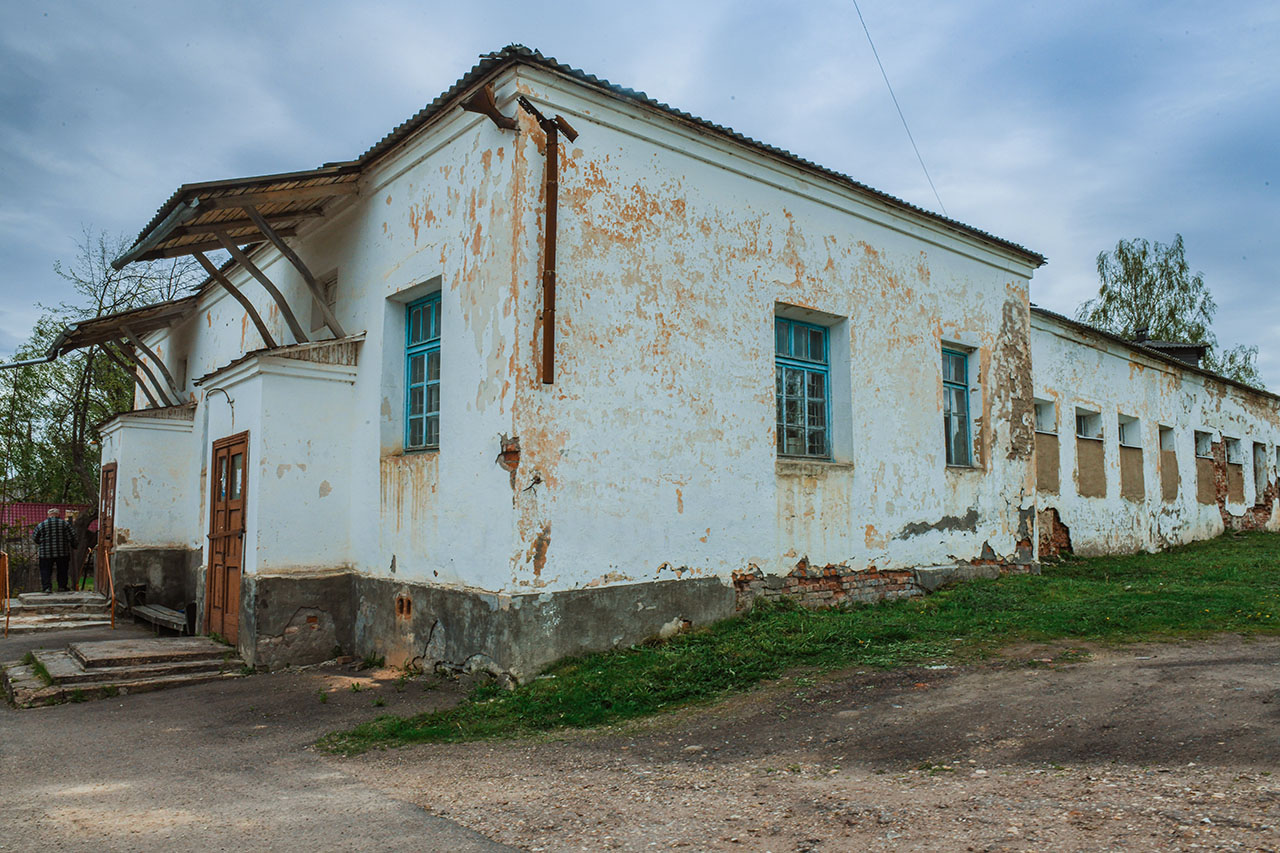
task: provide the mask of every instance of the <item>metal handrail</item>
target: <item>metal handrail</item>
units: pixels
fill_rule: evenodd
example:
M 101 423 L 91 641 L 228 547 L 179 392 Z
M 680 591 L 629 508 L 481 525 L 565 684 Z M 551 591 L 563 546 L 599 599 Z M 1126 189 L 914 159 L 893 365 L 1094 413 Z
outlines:
M 3 603 L 5 620 L 4 633 L 4 637 L 7 638 L 9 631 L 10 611 L 11 609 L 9 600 L 10 594 L 10 562 L 8 553 L 0 550 L 0 569 L 2 569 L 3 581 Z

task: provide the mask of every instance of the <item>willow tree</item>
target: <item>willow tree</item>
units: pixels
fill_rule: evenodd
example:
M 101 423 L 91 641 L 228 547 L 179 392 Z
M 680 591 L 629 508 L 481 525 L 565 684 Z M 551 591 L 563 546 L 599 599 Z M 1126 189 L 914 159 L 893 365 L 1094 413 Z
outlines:
M 1098 295 L 1082 304 L 1077 311 L 1077 319 L 1132 340 L 1143 334 L 1153 339 L 1206 345 L 1205 368 L 1258 388 L 1263 386 L 1256 367 L 1257 347 L 1238 346 L 1221 351 L 1211 326 L 1217 306 L 1200 272 L 1192 272 L 1186 260 L 1183 237 L 1178 233 L 1170 244 L 1149 241 L 1143 238 L 1119 241 L 1113 250 L 1100 252 L 1097 258 L 1099 285 Z

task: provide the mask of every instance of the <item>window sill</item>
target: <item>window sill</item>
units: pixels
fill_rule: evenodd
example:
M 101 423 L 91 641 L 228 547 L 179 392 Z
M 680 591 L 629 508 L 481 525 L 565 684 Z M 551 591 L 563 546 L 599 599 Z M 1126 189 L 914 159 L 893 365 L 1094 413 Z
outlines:
M 1125 449 L 1132 449 L 1141 450 L 1143 446 L 1139 445 L 1125 444 L 1119 444 L 1120 448 Z
M 1035 429 L 1035 433 L 1038 435 L 1048 435 L 1052 436 L 1057 437 L 1058 433 L 1055 431 Z
M 823 473 L 828 471 L 847 470 L 852 470 L 854 466 L 852 462 L 844 462 L 814 457 L 778 456 L 775 460 L 775 472 L 780 475 L 793 474 L 801 474 L 819 471 Z
M 1076 438 L 1079 440 L 1091 441 L 1095 441 L 1102 442 L 1104 437 L 1100 436 L 1085 436 L 1076 434 Z
M 985 470 L 982 467 L 977 465 L 968 465 L 946 464 L 945 469 L 949 472 L 953 472 L 959 474 L 971 472 L 981 472 Z
M 405 448 L 400 455 L 407 456 L 425 454 L 432 454 L 440 452 L 438 447 L 422 447 L 418 448 Z

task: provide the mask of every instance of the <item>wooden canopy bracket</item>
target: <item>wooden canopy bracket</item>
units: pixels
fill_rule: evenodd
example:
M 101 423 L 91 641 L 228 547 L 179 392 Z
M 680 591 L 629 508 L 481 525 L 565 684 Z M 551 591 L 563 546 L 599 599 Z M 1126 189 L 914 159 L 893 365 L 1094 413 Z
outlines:
M 117 344 L 122 354 L 138 368 L 142 370 L 151 381 L 152 385 L 160 399 L 158 406 L 168 406 L 177 404 L 177 400 L 171 400 L 152 370 L 131 348 Z M 148 394 L 148 398 L 155 404 L 155 398 Z
M 126 338 L 134 348 L 140 350 L 156 365 L 164 379 L 169 396 L 177 403 L 181 401 L 182 397 L 181 392 L 164 362 L 157 354 L 148 347 L 126 326 L 122 325 L 121 330 Z
M 194 255 L 211 279 L 215 280 L 234 297 L 244 309 L 255 326 L 265 346 L 269 349 L 274 349 L 277 345 L 266 325 L 252 303 L 202 252 L 195 252 Z
M 297 343 L 307 343 L 309 340 L 282 294 L 266 275 L 247 257 L 225 233 L 218 231 L 217 236 L 219 241 L 237 263 L 254 277 L 266 289 L 278 306 L 284 319 Z
M 160 404 L 146 384 L 138 374 L 136 366 L 132 366 L 113 351 L 113 347 L 109 343 L 105 342 L 99 345 L 103 352 L 114 362 L 123 369 L 133 378 L 134 382 L 141 390 L 153 408 L 161 408 Z
M 249 218 L 283 255 L 292 263 L 302 276 L 316 303 L 320 309 L 326 325 L 337 339 L 345 337 L 345 333 L 331 308 L 326 302 L 320 285 L 295 251 L 287 245 L 278 233 L 252 205 L 246 205 L 244 209 Z

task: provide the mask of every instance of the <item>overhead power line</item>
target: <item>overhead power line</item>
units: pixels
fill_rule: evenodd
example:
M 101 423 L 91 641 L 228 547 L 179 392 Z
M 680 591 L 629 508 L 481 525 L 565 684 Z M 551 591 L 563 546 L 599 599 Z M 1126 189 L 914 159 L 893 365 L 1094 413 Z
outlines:
M 942 213 L 949 216 L 929 173 L 911 132 L 906 119 L 890 83 L 886 72 L 877 51 L 868 28 L 856 0 L 852 1 L 863 28 L 874 56 L 892 100 L 904 127 L 909 140 L 923 171 L 927 181 L 934 194 Z

